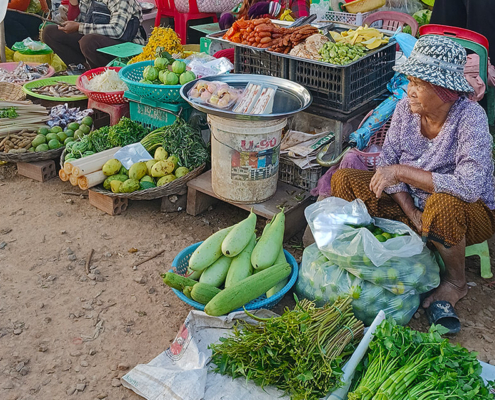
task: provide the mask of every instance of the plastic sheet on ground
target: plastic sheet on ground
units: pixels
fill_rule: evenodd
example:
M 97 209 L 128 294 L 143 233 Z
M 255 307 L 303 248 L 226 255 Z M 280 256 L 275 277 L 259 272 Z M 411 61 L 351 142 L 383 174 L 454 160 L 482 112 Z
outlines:
M 282 392 L 270 387 L 262 389 L 251 382 L 247 383 L 244 379 L 232 380 L 230 376 L 225 376 L 209 371 L 208 364 L 212 355 L 207 345 L 218 341 L 220 337 L 226 336 L 237 320 L 244 320 L 252 323 L 256 323 L 243 312 L 232 313 L 223 317 L 211 317 L 200 311 L 191 311 L 173 342 L 169 348 L 147 364 L 138 365 L 122 378 L 123 385 L 148 400 L 225 400 L 229 399 L 270 400 L 276 398 L 283 400 L 289 400 L 289 396 L 282 396 Z M 260 317 L 267 317 L 276 316 L 273 312 L 266 310 L 259 310 L 254 313 Z

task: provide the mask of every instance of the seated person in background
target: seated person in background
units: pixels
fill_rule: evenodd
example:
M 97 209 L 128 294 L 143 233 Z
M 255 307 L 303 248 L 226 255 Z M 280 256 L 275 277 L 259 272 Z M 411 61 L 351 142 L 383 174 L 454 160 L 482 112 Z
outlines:
M 145 44 L 145 34 L 141 24 L 142 17 L 141 8 L 137 0 L 103 0 L 99 2 L 88 0 L 70 0 L 68 15 L 69 21 L 65 22 L 61 26 L 51 25 L 46 26 L 43 31 L 43 40 L 55 53 L 59 55 L 66 64 L 88 64 L 90 68 L 102 67 L 112 61 L 113 57 L 97 51 L 98 49 L 126 42 L 132 42 L 140 44 Z
M 460 331 L 460 324 L 453 308 L 468 291 L 465 273 L 465 252 L 466 246 L 484 242 L 495 233 L 495 205 L 494 168 L 492 158 L 492 138 L 489 131 L 487 116 L 479 104 L 468 99 L 466 95 L 473 90 L 464 77 L 466 54 L 464 48 L 447 37 L 428 35 L 418 40 L 411 55 L 405 63 L 393 69 L 409 77 L 408 96 L 399 102 L 393 116 L 392 123 L 385 140 L 377 171 L 373 172 L 349 169 L 341 169 L 334 174 L 331 181 L 332 195 L 350 201 L 358 198 L 364 201 L 371 216 L 397 220 L 410 226 L 427 241 L 435 246 L 443 260 L 445 267 L 440 286 L 422 302 L 430 323 L 444 325 L 454 333 Z
M 226 12 L 222 14 L 219 20 L 219 25 L 221 30 L 229 29 L 236 20 L 241 18 L 248 19 L 267 18 L 278 19 L 286 8 L 290 9 L 292 11 L 291 15 L 294 20 L 300 17 L 309 16 L 310 2 L 306 0 L 299 0 L 283 1 L 285 0 L 273 1 L 245 0 L 236 8 L 240 8 L 238 12 Z

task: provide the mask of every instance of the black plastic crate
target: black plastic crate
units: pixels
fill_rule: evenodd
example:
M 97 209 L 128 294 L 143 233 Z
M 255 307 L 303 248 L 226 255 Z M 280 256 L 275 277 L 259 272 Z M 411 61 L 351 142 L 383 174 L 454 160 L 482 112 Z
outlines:
M 306 169 L 302 169 L 289 159 L 281 157 L 279 161 L 279 180 L 302 189 L 309 191 L 313 189 L 318 185 L 318 181 L 322 175 L 322 167 L 320 166 L 313 167 Z
M 289 64 L 290 60 L 267 52 L 262 50 L 256 50 L 239 46 L 235 46 L 235 61 L 234 65 L 235 73 L 244 74 L 257 74 L 283 78 L 288 78 L 289 74 Z
M 395 73 L 392 68 L 395 64 L 396 52 L 396 41 L 391 41 L 388 45 L 346 66 L 325 65 L 325 63 L 310 60 L 290 59 L 289 74 L 289 79 L 307 88 L 313 96 L 313 104 L 331 110 L 339 111 L 343 113 L 350 113 L 387 91 L 387 85 Z

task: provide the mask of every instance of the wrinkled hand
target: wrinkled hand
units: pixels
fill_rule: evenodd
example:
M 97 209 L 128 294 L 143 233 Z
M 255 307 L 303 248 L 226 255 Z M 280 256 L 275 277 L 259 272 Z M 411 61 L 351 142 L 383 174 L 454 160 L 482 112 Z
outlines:
M 72 33 L 78 32 L 80 23 L 73 21 L 67 21 L 62 23 L 62 26 L 59 26 L 58 29 L 63 31 L 64 32 L 69 34 Z
M 408 216 L 411 221 L 412 221 L 418 232 L 421 236 L 422 230 L 422 220 L 423 212 L 416 208 L 414 208 L 414 210 Z
M 398 177 L 398 165 L 391 165 L 393 166 L 378 167 L 371 181 L 370 186 L 370 190 L 374 192 L 377 198 L 380 198 L 384 189 L 399 183 Z

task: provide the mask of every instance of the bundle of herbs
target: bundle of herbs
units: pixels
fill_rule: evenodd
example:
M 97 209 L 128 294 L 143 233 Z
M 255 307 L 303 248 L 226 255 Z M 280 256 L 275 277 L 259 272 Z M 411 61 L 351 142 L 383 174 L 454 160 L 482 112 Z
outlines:
M 362 337 L 364 329 L 363 324 L 354 317 L 351 305 L 351 298 L 347 297 L 318 309 L 314 303 L 307 300 L 297 301 L 294 310 L 286 309 L 281 317 L 263 319 L 247 314 L 261 323 L 257 325 L 242 323 L 234 328 L 232 337 L 219 339 L 221 343 L 211 345 L 212 355 L 212 362 L 216 365 L 215 372 L 229 375 L 234 378 L 243 377 L 262 387 L 272 385 L 283 391 L 295 400 L 315 400 L 325 396 L 331 391 L 341 386 L 342 366 L 352 353 Z
M 127 145 L 139 142 L 147 135 L 149 131 L 139 123 L 133 121 L 127 117 L 123 117 L 117 124 L 110 127 L 108 134 L 108 140 L 111 147 L 115 147 L 119 146 L 123 147 Z
M 476 357 L 477 353 L 472 353 L 459 345 L 454 345 L 440 336 L 448 331 L 440 326 L 432 326 L 428 333 L 421 333 L 396 324 L 393 320 L 389 319 L 382 322 L 375 332 L 373 341 L 370 343 L 368 357 L 362 363 L 358 369 L 359 373 L 352 390 L 348 395 L 348 400 L 417 400 L 460 399 L 493 400 L 494 396 L 490 392 L 490 386 L 486 386 L 480 375 L 482 368 Z
M 157 148 L 161 146 L 170 154 L 176 155 L 179 159 L 178 164 L 181 167 L 186 167 L 191 170 L 210 160 L 210 152 L 208 147 L 204 142 L 199 128 L 193 126 L 189 124 L 182 118 L 178 117 L 172 125 L 166 126 L 155 130 L 145 137 L 140 143 L 151 153 Z

